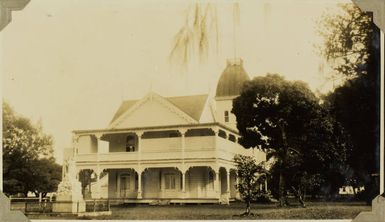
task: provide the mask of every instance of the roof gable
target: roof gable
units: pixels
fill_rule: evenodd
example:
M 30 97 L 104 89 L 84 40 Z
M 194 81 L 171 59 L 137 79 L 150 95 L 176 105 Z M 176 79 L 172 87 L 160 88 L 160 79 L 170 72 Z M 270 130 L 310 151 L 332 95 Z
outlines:
M 126 111 L 137 102 L 140 100 L 125 100 L 127 101 L 123 101 L 114 115 L 111 121 L 109 122 L 111 123 L 113 122 L 122 115 Z
M 121 104 L 110 123 L 109 127 L 111 128 L 120 127 L 127 124 L 133 126 L 132 124 L 139 124 L 133 118 L 144 118 L 139 116 L 135 110 L 142 109 L 143 113 L 149 112 L 149 108 L 150 104 L 147 103 L 150 101 L 154 101 L 157 103 L 151 105 L 152 109 L 156 109 L 158 113 L 155 115 L 164 115 L 169 117 L 170 124 L 175 123 L 179 121 L 178 123 L 198 123 L 201 116 L 207 100 L 207 95 L 188 96 L 174 97 L 165 98 L 155 93 L 152 92 L 140 100 L 131 100 L 125 101 Z M 153 119 L 153 122 L 151 126 L 155 126 L 158 124 L 162 125 L 167 124 L 164 121 L 157 119 Z M 151 116 L 149 118 L 145 118 L 147 126 L 150 126 Z M 174 117 L 170 116 L 170 112 L 173 113 Z M 124 120 L 129 119 L 131 120 Z

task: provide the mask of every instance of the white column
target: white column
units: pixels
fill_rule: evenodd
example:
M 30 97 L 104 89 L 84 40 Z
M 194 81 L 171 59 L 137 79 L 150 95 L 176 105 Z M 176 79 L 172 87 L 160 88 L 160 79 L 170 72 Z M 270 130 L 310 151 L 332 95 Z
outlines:
M 184 164 L 185 158 L 185 133 L 188 131 L 185 129 L 180 129 L 179 131 L 181 134 L 181 143 L 182 159 L 182 164 Z
M 138 177 L 138 186 L 137 195 L 137 199 L 142 199 L 142 173 L 143 171 L 141 167 L 142 153 L 142 138 L 141 138 L 144 132 L 142 131 L 137 131 L 136 134 L 138 138 L 137 150 L 138 154 L 138 167 L 137 171 Z
M 185 162 L 185 135 L 187 131 L 187 129 L 180 129 L 179 131 L 181 134 L 181 141 L 182 161 L 182 166 L 180 170 L 182 174 L 182 182 L 181 180 L 182 186 L 182 197 L 185 198 L 186 198 L 186 194 L 185 185 L 186 180 L 185 176 L 187 169 L 186 171 Z
M 226 193 L 228 193 L 229 195 L 230 191 L 230 169 L 226 169 L 227 182 Z
M 96 168 L 96 185 L 95 183 L 96 189 L 94 195 L 95 198 L 100 198 L 101 196 L 101 187 L 100 176 L 101 170 L 100 172 L 99 158 L 100 152 L 101 140 L 102 134 L 95 134 L 95 136 L 97 140 L 97 152 L 96 159 L 97 163 Z
M 138 151 L 138 167 L 141 168 L 142 152 L 142 140 L 141 138 L 144 132 L 142 131 L 137 131 L 136 134 L 138 138 L 137 151 L 138 149 L 137 153 Z
M 137 195 L 137 199 L 142 199 L 142 172 L 143 172 L 140 168 L 138 171 L 137 169 L 138 179 L 138 186 Z
M 186 180 L 185 176 L 186 172 L 182 172 L 182 192 L 185 193 L 186 192 L 185 187 L 185 181 L 186 183 L 185 178 Z
M 180 182 L 181 184 L 182 199 L 183 198 L 187 197 L 186 196 L 186 176 L 187 168 L 184 167 L 184 165 L 180 165 L 182 166 L 178 166 L 177 168 L 181 173 L 182 177 Z
M 136 135 L 138 139 L 137 150 L 138 148 L 138 151 L 139 155 L 142 151 L 142 146 L 141 148 L 142 144 L 141 145 L 142 141 L 142 138 L 141 138 L 144 132 L 142 131 L 136 131 Z
M 226 190 L 222 200 L 223 202 L 221 203 L 225 204 L 229 204 L 230 194 L 230 170 L 228 167 L 226 170 Z
M 183 198 L 186 198 L 186 191 L 185 187 L 186 181 L 186 176 L 185 178 L 186 171 L 182 172 L 182 182 L 181 180 L 182 184 L 182 192 Z

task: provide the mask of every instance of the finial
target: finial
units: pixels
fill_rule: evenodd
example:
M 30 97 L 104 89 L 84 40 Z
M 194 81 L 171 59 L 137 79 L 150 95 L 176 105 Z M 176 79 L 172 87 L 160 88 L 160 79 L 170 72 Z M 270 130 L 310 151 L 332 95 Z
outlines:
M 243 60 L 240 58 L 231 58 L 233 59 L 229 58 L 231 59 L 227 59 L 227 65 L 241 65 L 239 66 L 243 65 Z

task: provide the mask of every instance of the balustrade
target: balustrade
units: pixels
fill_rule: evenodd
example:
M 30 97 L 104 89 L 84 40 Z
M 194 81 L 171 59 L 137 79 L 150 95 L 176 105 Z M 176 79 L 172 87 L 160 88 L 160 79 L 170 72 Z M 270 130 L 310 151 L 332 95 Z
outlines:
M 253 154 L 252 150 L 246 150 L 236 142 L 236 139 L 231 142 L 228 138 L 231 133 L 227 132 L 225 139 L 216 133 L 205 135 L 194 135 L 198 132 L 195 131 L 192 136 L 186 128 L 179 130 L 180 135 L 174 134 L 175 137 L 159 138 L 148 138 L 142 137 L 143 131 L 139 133 L 134 133 L 138 135 L 137 148 L 132 152 L 124 152 L 125 149 L 120 147 L 125 145 L 123 141 L 108 144 L 110 145 L 109 152 L 100 152 L 99 148 L 100 140 L 108 141 L 108 138 L 112 139 L 115 134 L 94 134 L 93 136 L 96 140 L 97 149 L 94 148 L 95 144 L 94 143 L 84 144 L 77 144 L 77 148 L 81 150 L 91 150 L 92 153 L 79 152 L 76 156 L 76 161 L 81 162 L 96 162 L 131 161 L 171 159 L 182 159 L 205 158 L 218 158 L 232 160 L 235 154 L 251 155 Z M 78 145 L 89 145 L 92 149 Z M 219 132 L 217 127 L 213 132 Z M 207 133 L 207 128 L 206 131 L 201 131 Z M 126 135 L 122 133 L 123 137 Z M 97 152 L 92 151 L 97 150 Z

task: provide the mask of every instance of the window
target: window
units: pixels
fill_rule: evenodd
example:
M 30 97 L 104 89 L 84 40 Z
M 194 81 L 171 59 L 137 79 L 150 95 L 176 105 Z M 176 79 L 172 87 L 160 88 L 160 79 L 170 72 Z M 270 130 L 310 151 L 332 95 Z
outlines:
M 176 179 L 175 174 L 165 174 L 165 189 L 175 189 L 176 187 Z
M 126 152 L 132 152 L 136 151 L 135 148 L 135 137 L 131 135 L 129 136 L 127 136 L 126 141 Z
M 229 113 L 230 112 L 226 111 L 224 113 L 224 120 L 225 122 L 229 122 Z
M 236 142 L 236 138 L 233 134 L 229 134 L 229 135 L 228 139 L 233 142 Z
M 219 130 L 218 136 L 223 138 L 226 139 L 227 137 L 226 132 L 222 130 Z
M 125 197 L 129 194 L 130 190 L 130 174 L 124 174 L 120 175 L 120 193 L 121 197 Z

